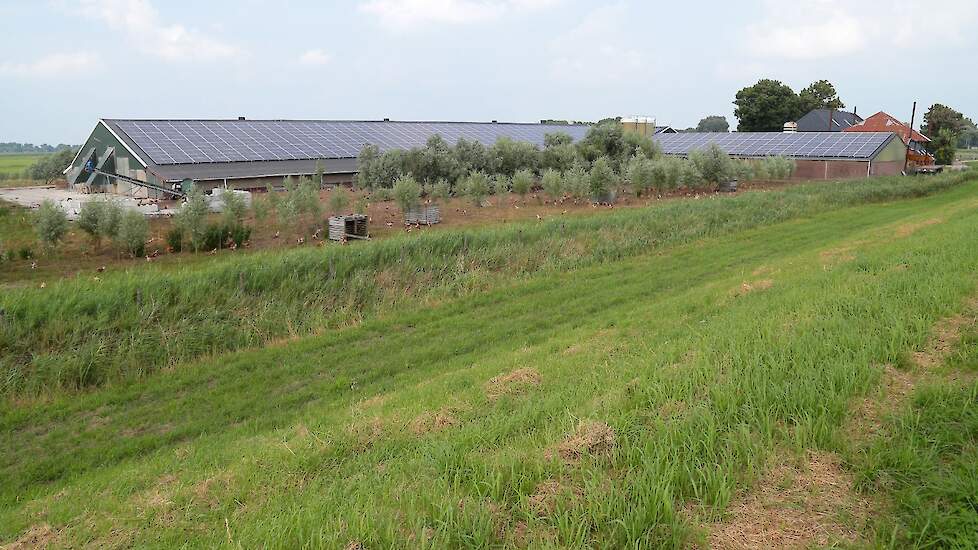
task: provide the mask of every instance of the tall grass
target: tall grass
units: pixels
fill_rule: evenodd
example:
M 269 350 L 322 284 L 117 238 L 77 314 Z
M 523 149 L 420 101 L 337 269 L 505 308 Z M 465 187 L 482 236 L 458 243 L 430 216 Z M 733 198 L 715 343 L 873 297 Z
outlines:
M 102 281 L 69 280 L 41 289 L 13 289 L 0 296 L 0 394 L 26 396 L 98 386 L 110 380 L 139 377 L 174 363 L 360 321 L 382 308 L 421 299 L 438 300 L 496 284 L 501 273 L 510 276 L 614 260 L 653 250 L 661 246 L 724 234 L 855 204 L 926 195 L 975 177 L 963 174 L 925 179 L 893 178 L 800 185 L 785 191 L 748 194 L 736 197 L 678 201 L 647 209 L 622 211 L 584 218 L 562 219 L 469 231 L 447 231 L 403 237 L 351 246 L 261 253 L 174 272 L 146 271 L 105 277 Z

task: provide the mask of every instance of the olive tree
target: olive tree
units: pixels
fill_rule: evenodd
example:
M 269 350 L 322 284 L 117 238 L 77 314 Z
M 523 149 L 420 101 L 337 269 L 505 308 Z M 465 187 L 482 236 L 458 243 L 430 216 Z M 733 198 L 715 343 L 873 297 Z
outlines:
M 525 200 L 526 196 L 530 191 L 534 182 L 534 177 L 532 171 L 525 169 L 520 169 L 514 174 L 512 182 L 512 190 L 519 196 L 521 200 Z
M 203 194 L 198 188 L 194 187 L 187 193 L 186 201 L 174 217 L 175 225 L 179 228 L 189 237 L 191 246 L 195 253 L 199 251 L 204 242 L 206 234 L 206 219 L 208 212 L 208 207 Z
M 694 151 L 690 155 L 690 159 L 702 177 L 703 181 L 710 184 L 718 184 L 729 179 L 733 175 L 735 167 L 730 157 L 715 143 L 712 143 L 706 148 Z
M 49 248 L 52 248 L 62 241 L 68 230 L 68 221 L 66 213 L 53 201 L 49 199 L 43 201 L 34 215 L 33 223 L 35 231 L 42 244 Z
M 399 177 L 395 182 L 392 191 L 393 198 L 401 210 L 405 213 L 418 206 L 421 193 L 421 187 L 414 178 L 413 176 L 408 175 Z
M 607 202 L 611 200 L 611 187 L 615 180 L 615 173 L 612 167 L 612 163 L 608 157 L 602 156 L 595 161 L 588 176 L 591 199 L 595 202 Z
M 564 189 L 564 182 L 562 174 L 558 171 L 554 169 L 547 169 L 543 174 L 541 184 L 544 191 L 552 200 L 556 201 L 563 197 Z
M 129 209 L 122 214 L 116 234 L 113 239 L 119 251 L 132 257 L 142 256 L 145 251 L 145 244 L 148 238 L 149 232 L 149 225 L 145 215 L 138 211 Z
M 490 191 L 490 184 L 489 177 L 483 172 L 476 171 L 469 174 L 465 180 L 464 187 L 465 193 L 472 201 L 475 206 L 481 206 Z
M 334 215 L 341 215 L 345 209 L 349 206 L 350 202 L 349 194 L 343 186 L 338 186 L 332 190 L 328 201 L 330 212 Z

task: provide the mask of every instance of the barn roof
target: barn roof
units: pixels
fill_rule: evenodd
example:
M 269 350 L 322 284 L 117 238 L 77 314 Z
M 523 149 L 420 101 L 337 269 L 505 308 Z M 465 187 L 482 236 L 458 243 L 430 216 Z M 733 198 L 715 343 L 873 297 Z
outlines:
M 547 133 L 564 132 L 576 140 L 584 137 L 590 126 L 520 123 L 288 120 L 134 120 L 106 119 L 105 123 L 139 150 L 155 165 L 194 164 L 356 158 L 365 144 L 374 144 L 382 151 L 423 146 L 429 137 L 438 134 L 452 145 L 462 138 L 481 142 L 488 147 L 504 136 L 542 146 Z
M 889 114 L 881 111 L 869 117 L 862 122 L 851 127 L 846 130 L 848 132 L 891 132 L 899 134 L 906 144 L 910 139 L 919 142 L 930 142 L 929 138 L 918 132 Z
M 797 121 L 797 132 L 822 132 L 827 131 L 836 132 L 840 132 L 864 120 L 855 113 L 833 109 L 815 109 L 806 114 Z
M 683 156 L 714 143 L 729 155 L 746 158 L 772 156 L 783 156 L 798 159 L 853 160 L 871 160 L 895 138 L 894 134 L 886 132 L 870 133 L 815 132 L 795 133 L 765 132 L 733 132 L 729 133 L 693 133 L 659 134 L 654 137 L 666 154 Z

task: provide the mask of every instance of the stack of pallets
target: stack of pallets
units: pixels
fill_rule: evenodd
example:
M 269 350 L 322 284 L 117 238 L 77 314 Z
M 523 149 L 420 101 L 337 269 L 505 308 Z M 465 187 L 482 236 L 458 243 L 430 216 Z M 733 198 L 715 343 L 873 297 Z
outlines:
M 405 225 L 431 225 L 440 223 L 441 219 L 440 210 L 437 204 L 423 205 L 412 209 L 405 212 Z
M 337 216 L 330 217 L 328 221 L 329 228 L 328 235 L 329 239 L 335 241 L 343 241 L 353 239 L 369 239 L 368 226 L 368 219 L 366 215 L 354 214 L 355 215 Z

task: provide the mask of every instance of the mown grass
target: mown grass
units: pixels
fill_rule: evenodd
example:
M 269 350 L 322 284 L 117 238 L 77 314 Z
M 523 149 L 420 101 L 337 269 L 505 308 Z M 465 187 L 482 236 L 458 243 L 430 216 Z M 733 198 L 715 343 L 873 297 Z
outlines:
M 681 547 L 705 536 L 684 509 L 700 505 L 719 520 L 736 490 L 749 488 L 774 453 L 832 447 L 855 399 L 879 384 L 882 363 L 895 363 L 923 345 L 936 321 L 958 310 L 965 296 L 974 294 L 978 262 L 976 185 L 970 183 L 931 197 L 835 210 L 783 223 L 715 235 L 579 268 L 545 271 L 474 295 L 387 314 L 329 333 L 178 366 L 163 375 L 7 408 L 0 413 L 0 432 L 10 436 L 0 450 L 0 540 L 14 540 L 26 532 L 46 533 L 53 545 L 226 547 L 344 547 L 355 541 L 371 548 L 520 547 Z M 615 435 L 614 444 L 568 461 L 550 455 L 583 421 L 608 423 Z M 496 400 L 487 397 L 487 381 L 518 369 L 535 369 L 540 381 L 511 388 Z M 547 481 L 567 488 L 541 509 L 534 498 Z M 436 429 L 418 421 L 438 413 L 453 419 Z M 873 525 L 860 525 L 867 544 L 877 540 Z
M 840 183 L 813 183 L 778 192 L 756 193 L 735 197 L 672 202 L 655 207 L 582 218 L 515 224 L 502 228 L 465 231 L 446 231 L 414 237 L 399 237 L 348 247 L 255 254 L 178 271 L 145 270 L 93 280 L 71 280 L 38 289 L 12 289 L 0 296 L 4 316 L 0 326 L 0 392 L 7 396 L 36 396 L 54 392 L 100 386 L 108 381 L 139 377 L 179 362 L 355 323 L 402 304 L 433 303 L 495 286 L 512 278 L 617 260 L 672 245 L 793 219 L 849 205 L 931 194 L 975 177 L 968 173 L 926 179 L 888 178 Z
M 971 325 L 946 363 L 912 393 L 909 404 L 888 418 L 879 436 L 857 450 L 852 461 L 864 491 L 884 495 L 888 504 L 887 513 L 878 520 L 878 544 L 900 548 L 972 548 L 978 545 L 978 409 L 978 326 Z

